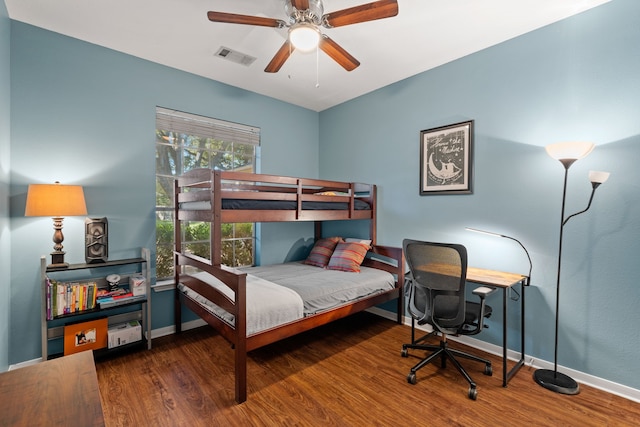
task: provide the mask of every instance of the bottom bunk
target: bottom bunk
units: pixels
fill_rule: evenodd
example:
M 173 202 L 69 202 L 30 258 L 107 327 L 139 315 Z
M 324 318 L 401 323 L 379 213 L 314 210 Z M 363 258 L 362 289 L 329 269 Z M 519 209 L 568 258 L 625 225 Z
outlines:
M 181 254 L 176 254 L 178 265 L 186 266 L 185 271 L 194 270 L 189 273 L 179 274 L 176 296 L 176 326 L 179 332 L 181 322 L 181 305 L 183 304 L 213 327 L 232 344 L 235 352 L 235 399 L 239 404 L 247 399 L 247 352 L 391 300 L 397 300 L 397 322 L 403 323 L 403 293 L 404 261 L 401 247 L 372 246 L 357 272 L 331 270 L 298 262 L 240 269 L 232 269 L 222 266 L 213 266 L 203 260 Z

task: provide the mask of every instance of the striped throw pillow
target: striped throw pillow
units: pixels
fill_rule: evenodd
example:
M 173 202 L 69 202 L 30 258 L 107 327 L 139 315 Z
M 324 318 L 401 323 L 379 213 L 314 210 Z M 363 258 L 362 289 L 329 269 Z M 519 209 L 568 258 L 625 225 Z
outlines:
M 343 242 L 338 243 L 331 257 L 327 266 L 327 269 L 351 272 L 360 272 L 360 266 L 364 259 L 369 248 L 369 245 L 357 242 Z
M 318 240 L 315 244 L 306 260 L 303 262 L 306 264 L 324 268 L 328 263 L 337 244 L 342 241 L 342 237 L 331 237 Z

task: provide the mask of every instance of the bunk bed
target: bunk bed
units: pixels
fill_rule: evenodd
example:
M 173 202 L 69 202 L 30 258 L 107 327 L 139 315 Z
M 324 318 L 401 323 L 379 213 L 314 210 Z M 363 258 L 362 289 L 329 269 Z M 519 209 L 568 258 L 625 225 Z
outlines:
M 204 169 L 195 169 L 177 178 L 175 184 L 175 281 L 177 285 L 175 296 L 176 330 L 181 332 L 183 304 L 204 320 L 232 344 L 235 354 L 235 399 L 239 404 L 247 399 L 247 355 L 250 351 L 388 301 L 397 300 L 397 323 L 403 323 L 403 296 L 404 260 L 401 248 L 376 245 L 376 185 Z M 369 248 L 359 267 L 349 273 L 339 266 L 335 269 L 308 265 L 306 261 L 236 269 L 221 264 L 221 223 L 314 221 L 315 247 L 329 240 L 349 245 L 340 237 L 326 239 L 322 234 L 322 222 L 334 220 L 364 220 L 370 222 L 370 236 L 365 242 L 356 242 Z M 193 222 L 211 223 L 210 256 L 203 257 L 192 254 L 183 240 L 183 226 Z M 326 295 L 338 293 L 338 300 L 327 301 Z M 344 282 L 344 291 L 336 288 Z

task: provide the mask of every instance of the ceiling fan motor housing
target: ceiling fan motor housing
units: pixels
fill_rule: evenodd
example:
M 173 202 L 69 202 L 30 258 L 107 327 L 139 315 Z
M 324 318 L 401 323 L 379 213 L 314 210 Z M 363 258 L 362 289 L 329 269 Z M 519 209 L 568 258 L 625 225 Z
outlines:
M 324 9 L 321 0 L 308 0 L 309 8 L 305 10 L 297 10 L 292 4 L 291 0 L 285 0 L 285 12 L 289 18 L 289 23 L 292 24 L 300 22 L 307 22 L 316 25 L 321 25 L 324 12 Z

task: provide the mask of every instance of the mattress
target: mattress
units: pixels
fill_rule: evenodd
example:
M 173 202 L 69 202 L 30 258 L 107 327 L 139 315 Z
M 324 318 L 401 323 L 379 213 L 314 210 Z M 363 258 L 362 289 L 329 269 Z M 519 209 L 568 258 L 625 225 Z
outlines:
M 361 267 L 360 273 L 331 270 L 305 264 L 301 262 L 290 262 L 281 264 L 241 268 L 242 271 L 295 291 L 303 299 L 305 316 L 313 314 L 348 303 L 367 296 L 392 290 L 395 283 L 393 275 L 384 271 L 368 267 Z
M 246 327 L 248 336 L 273 327 L 303 318 L 303 302 L 300 296 L 294 291 L 252 275 L 247 275 L 246 282 L 246 289 L 247 295 L 246 302 L 247 312 Z M 179 283 L 178 289 L 200 304 L 208 311 L 233 327 L 235 323 L 235 316 L 208 300 L 203 296 Z M 191 275 L 219 290 L 229 298 L 234 301 L 234 293 L 222 282 L 204 271 Z
M 329 270 L 296 262 L 282 264 L 245 268 L 239 269 L 247 273 L 247 336 L 311 315 L 355 301 L 362 298 L 392 290 L 395 284 L 393 275 L 385 271 L 363 266 L 360 273 Z M 200 304 L 210 312 L 229 324 L 234 325 L 235 317 L 180 283 L 178 288 Z M 233 293 L 224 284 L 207 273 L 201 272 L 193 275 L 226 293 L 229 298 L 233 299 Z
M 222 209 L 249 210 L 297 210 L 297 201 L 266 200 L 237 199 L 222 199 Z M 302 210 L 349 210 L 349 203 L 345 202 L 328 202 L 302 201 Z M 371 210 L 370 205 L 362 200 L 354 199 L 354 210 Z

